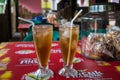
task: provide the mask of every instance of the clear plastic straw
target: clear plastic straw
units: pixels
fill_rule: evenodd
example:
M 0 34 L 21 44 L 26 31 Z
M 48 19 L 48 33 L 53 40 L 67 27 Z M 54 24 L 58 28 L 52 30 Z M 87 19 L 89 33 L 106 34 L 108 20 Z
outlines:
M 82 8 L 75 16 L 71 21 L 71 25 L 70 28 L 71 26 L 70 33 L 70 39 L 68 51 L 67 61 L 67 65 L 69 65 L 70 55 L 70 50 L 72 38 L 72 28 L 74 20 L 81 14 L 82 10 Z
M 18 17 L 18 19 L 29 23 L 32 24 L 33 27 L 36 25 L 31 21 L 21 17 Z

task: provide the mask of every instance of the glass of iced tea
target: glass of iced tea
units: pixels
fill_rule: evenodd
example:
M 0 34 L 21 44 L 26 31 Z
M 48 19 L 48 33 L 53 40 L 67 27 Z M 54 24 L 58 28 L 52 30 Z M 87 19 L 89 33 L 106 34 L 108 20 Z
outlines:
M 50 52 L 52 43 L 52 39 L 53 27 L 52 25 L 35 25 L 32 30 L 33 30 L 33 36 L 34 44 L 36 52 L 37 57 L 40 67 L 35 73 L 35 74 L 39 80 L 39 78 L 43 78 L 50 79 L 48 78 L 53 77 L 53 71 L 52 70 L 48 68 L 48 63 L 50 56 Z
M 65 76 L 66 78 L 73 77 L 77 77 L 77 72 L 73 67 L 73 60 L 76 53 L 77 46 L 78 42 L 79 28 L 79 26 L 77 25 L 73 25 L 72 29 L 71 27 L 67 25 L 63 25 L 59 27 L 60 35 L 60 49 L 61 47 L 62 56 L 64 63 L 64 67 L 59 71 L 59 75 Z

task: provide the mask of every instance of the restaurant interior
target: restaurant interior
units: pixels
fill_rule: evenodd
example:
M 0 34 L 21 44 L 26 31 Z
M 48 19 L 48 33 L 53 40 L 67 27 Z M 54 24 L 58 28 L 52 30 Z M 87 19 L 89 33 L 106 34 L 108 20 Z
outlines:
M 120 80 L 120 0 L 0 0 L 0 80 Z
M 104 4 L 109 3 L 120 3 L 119 0 L 33 0 L 35 1 L 31 0 L 27 1 L 28 0 L 1 0 L 0 5 L 0 23 L 1 27 L 0 32 L 0 42 L 13 41 L 32 41 L 28 39 L 25 39 L 28 34 L 29 34 L 28 29 L 30 25 L 26 25 L 28 24 L 26 21 L 22 20 L 19 19 L 19 17 L 32 21 L 42 23 L 50 23 L 54 25 L 54 28 L 55 34 L 60 34 L 57 32 L 58 30 L 59 24 L 61 24 L 62 19 L 65 20 L 70 21 L 81 8 L 83 11 L 79 16 L 77 20 L 76 19 L 76 23 L 80 25 L 80 18 L 85 14 L 89 12 L 89 6 L 92 5 L 102 3 Z M 56 19 L 53 19 L 56 21 L 54 21 L 55 23 L 49 21 L 48 18 L 48 14 L 52 14 L 55 15 Z M 24 26 L 25 27 L 25 31 L 23 28 L 23 30 L 19 29 L 20 26 Z M 54 40 L 58 40 L 60 39 L 56 36 L 58 35 L 53 35 L 57 37 L 57 39 L 54 38 Z

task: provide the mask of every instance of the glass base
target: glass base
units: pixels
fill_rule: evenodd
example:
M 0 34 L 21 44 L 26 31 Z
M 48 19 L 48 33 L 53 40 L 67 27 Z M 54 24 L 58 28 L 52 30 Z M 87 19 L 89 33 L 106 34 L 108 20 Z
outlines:
M 28 74 L 28 77 L 27 75 L 26 80 L 35 80 L 33 79 L 38 80 L 46 80 L 50 78 L 53 78 L 54 76 L 54 74 L 52 70 L 43 68 L 41 68 L 36 71 Z
M 74 77 L 72 78 L 77 78 L 77 74 L 78 74 L 77 70 L 74 69 L 72 65 L 68 66 L 64 66 L 59 72 L 59 75 L 64 76 L 67 78 Z
M 42 78 L 49 79 L 51 77 L 53 77 L 53 73 L 54 74 L 52 70 L 48 69 L 38 69 L 35 73 L 35 74 L 38 78 Z

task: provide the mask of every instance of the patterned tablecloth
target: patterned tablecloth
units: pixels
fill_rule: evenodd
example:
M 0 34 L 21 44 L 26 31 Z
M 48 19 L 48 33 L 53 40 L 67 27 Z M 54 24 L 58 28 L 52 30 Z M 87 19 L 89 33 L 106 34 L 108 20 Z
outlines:
M 96 61 L 87 59 L 80 54 L 80 42 L 78 45 L 77 52 L 76 56 L 74 60 L 74 68 L 78 70 L 79 70 L 78 78 L 66 78 L 59 75 L 58 76 L 58 71 L 62 68 L 63 62 L 62 58 L 61 57 L 61 53 L 59 45 L 59 42 L 53 42 L 52 46 L 50 59 L 49 62 L 49 66 L 54 72 L 54 78 L 49 79 L 52 80 L 119 80 L 120 72 L 120 62 L 112 62 Z M 38 67 L 38 62 L 36 58 L 33 42 L 5 42 L 0 44 L 0 80 L 25 80 L 25 74 L 27 74 L 33 72 L 37 70 L 39 66 Z

